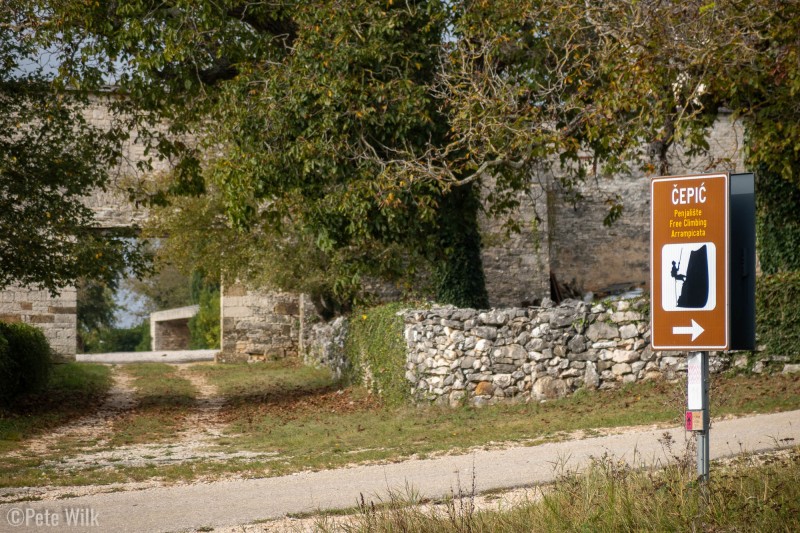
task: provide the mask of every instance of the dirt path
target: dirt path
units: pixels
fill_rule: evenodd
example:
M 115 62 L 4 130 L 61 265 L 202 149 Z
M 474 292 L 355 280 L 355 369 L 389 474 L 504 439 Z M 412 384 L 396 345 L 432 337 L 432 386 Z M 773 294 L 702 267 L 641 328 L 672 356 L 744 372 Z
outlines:
M 135 391 L 132 385 L 132 379 L 124 373 L 119 371 L 118 367 L 112 367 L 112 374 L 113 383 L 105 400 L 97 412 L 67 424 L 42 436 L 29 440 L 23 448 L 7 455 L 10 457 L 39 456 L 50 454 L 62 441 L 75 439 L 90 447 L 98 447 L 105 446 L 113 432 L 113 425 L 115 420 L 127 414 L 136 404 Z
M 177 366 L 179 376 L 192 383 L 197 392 L 195 405 L 182 422 L 181 429 L 176 432 L 174 439 L 153 443 L 119 446 L 109 450 L 99 446 L 86 450 L 82 453 L 58 461 L 59 468 L 66 469 L 94 468 L 98 467 L 134 467 L 170 465 L 200 460 L 207 461 L 225 461 L 233 459 L 263 459 L 271 454 L 248 452 L 225 452 L 213 450 L 214 441 L 222 435 L 224 425 L 220 417 L 220 412 L 226 398 L 219 396 L 217 389 L 200 374 L 191 372 L 188 366 Z
M 119 365 L 112 368 L 113 384 L 104 403 L 96 413 L 64 426 L 48 434 L 30 441 L 20 450 L 8 455 L 8 457 L 26 457 L 58 455 L 58 445 L 69 439 L 77 442 L 74 448 L 80 452 L 44 461 L 43 466 L 55 466 L 62 470 L 86 470 L 100 467 L 117 468 L 172 465 L 196 461 L 271 460 L 277 453 L 229 452 L 213 450 L 216 439 L 222 436 L 225 425 L 220 415 L 225 399 L 201 374 L 192 372 L 187 365 L 176 365 L 179 376 L 192 383 L 197 392 L 195 405 L 183 421 L 180 429 L 172 440 L 153 443 L 109 447 L 109 441 L 113 433 L 115 420 L 134 414 L 137 403 L 133 380 Z M 145 482 L 125 483 L 99 486 L 8 488 L 0 489 L 0 503 L 29 499 L 50 500 L 112 492 L 139 490 L 165 485 L 159 479 Z
M 195 408 L 185 421 L 183 430 L 179 440 L 185 442 L 194 442 L 207 441 L 220 436 L 225 425 L 221 419 L 220 412 L 225 403 L 225 398 L 220 395 L 216 387 L 211 384 L 202 374 L 191 372 L 187 366 L 176 366 L 179 375 L 191 383 L 197 392 Z

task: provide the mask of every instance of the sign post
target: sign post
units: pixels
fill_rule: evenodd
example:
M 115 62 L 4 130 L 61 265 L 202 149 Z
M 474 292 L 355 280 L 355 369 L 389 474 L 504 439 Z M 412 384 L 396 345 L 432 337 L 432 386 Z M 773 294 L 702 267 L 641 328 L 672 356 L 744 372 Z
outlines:
M 686 413 L 686 429 L 696 432 L 697 456 L 697 471 L 698 479 L 708 482 L 710 453 L 709 438 L 709 412 L 708 389 L 708 351 L 689 352 L 687 364 L 688 409 Z
M 688 352 L 687 407 L 685 418 L 686 429 L 696 433 L 698 479 L 708 481 L 710 425 L 708 391 L 708 350 L 753 349 L 755 341 L 754 281 L 755 277 L 755 210 L 753 174 L 718 174 L 653 178 L 651 184 L 651 344 L 654 350 L 684 350 Z M 732 322 L 737 331 L 730 334 Z

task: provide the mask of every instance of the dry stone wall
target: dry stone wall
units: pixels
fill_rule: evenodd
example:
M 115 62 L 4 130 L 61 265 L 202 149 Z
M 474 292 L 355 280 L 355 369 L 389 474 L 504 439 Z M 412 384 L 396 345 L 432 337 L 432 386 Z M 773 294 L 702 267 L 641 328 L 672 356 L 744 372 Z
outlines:
M 339 317 L 329 322 L 317 322 L 308 326 L 303 332 L 303 362 L 309 366 L 329 368 L 335 380 L 341 379 L 345 374 L 349 366 L 344 349 L 348 328 L 348 320 L 344 317 Z
M 590 304 L 570 299 L 555 307 L 548 299 L 539 307 L 496 309 L 488 311 L 447 307 L 405 312 L 405 338 L 408 349 L 406 374 L 415 400 L 456 405 L 466 402 L 479 405 L 511 399 L 540 400 L 562 397 L 582 387 L 606 389 L 637 381 L 659 378 L 673 379 L 686 369 L 685 354 L 674 352 L 652 352 L 649 343 L 648 299 L 639 299 Z M 729 358 L 712 354 L 711 363 L 712 372 L 727 368 Z
M 58 297 L 52 297 L 47 291 L 33 290 L 16 287 L 11 287 L 0 293 L 0 321 L 9 322 L 23 322 L 37 327 L 42 330 L 54 353 L 60 359 L 73 359 L 76 351 L 77 328 L 76 311 L 76 303 L 77 291 L 73 288 L 64 289 Z

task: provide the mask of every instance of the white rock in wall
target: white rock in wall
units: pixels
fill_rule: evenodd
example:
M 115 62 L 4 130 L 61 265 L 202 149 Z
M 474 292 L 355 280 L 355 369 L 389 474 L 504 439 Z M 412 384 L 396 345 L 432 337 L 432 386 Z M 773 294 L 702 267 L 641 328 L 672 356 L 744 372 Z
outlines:
M 619 332 L 618 328 L 610 324 L 603 322 L 595 322 L 589 326 L 586 332 L 587 337 L 594 342 L 596 342 L 602 339 L 604 341 L 610 339 L 614 339 L 619 337 Z
M 620 327 L 619 331 L 621 339 L 631 339 L 637 337 L 639 333 L 637 326 L 634 324 L 627 324 Z
M 493 348 L 494 344 L 492 341 L 485 339 L 479 339 L 475 345 L 475 349 L 476 353 L 487 353 Z
M 587 388 L 594 389 L 598 387 L 600 382 L 599 376 L 597 372 L 596 366 L 594 362 L 590 361 L 586 363 L 586 367 L 584 373 L 584 384 Z
M 612 356 L 612 360 L 616 363 L 630 363 L 638 360 L 640 357 L 639 353 L 634 351 L 622 350 L 615 350 Z
M 613 365 L 611 369 L 612 373 L 616 376 L 621 376 L 627 374 L 631 372 L 631 365 L 624 363 L 620 363 Z

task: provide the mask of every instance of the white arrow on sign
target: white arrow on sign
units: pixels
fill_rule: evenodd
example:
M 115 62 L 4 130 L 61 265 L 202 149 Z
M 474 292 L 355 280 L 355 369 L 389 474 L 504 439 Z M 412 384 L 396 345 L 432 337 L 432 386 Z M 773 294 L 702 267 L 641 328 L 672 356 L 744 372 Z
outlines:
M 674 326 L 672 331 L 674 335 L 691 334 L 692 336 L 691 341 L 693 341 L 698 337 L 704 332 L 704 328 L 703 328 L 693 319 L 691 320 L 692 325 L 687 327 L 681 326 Z

